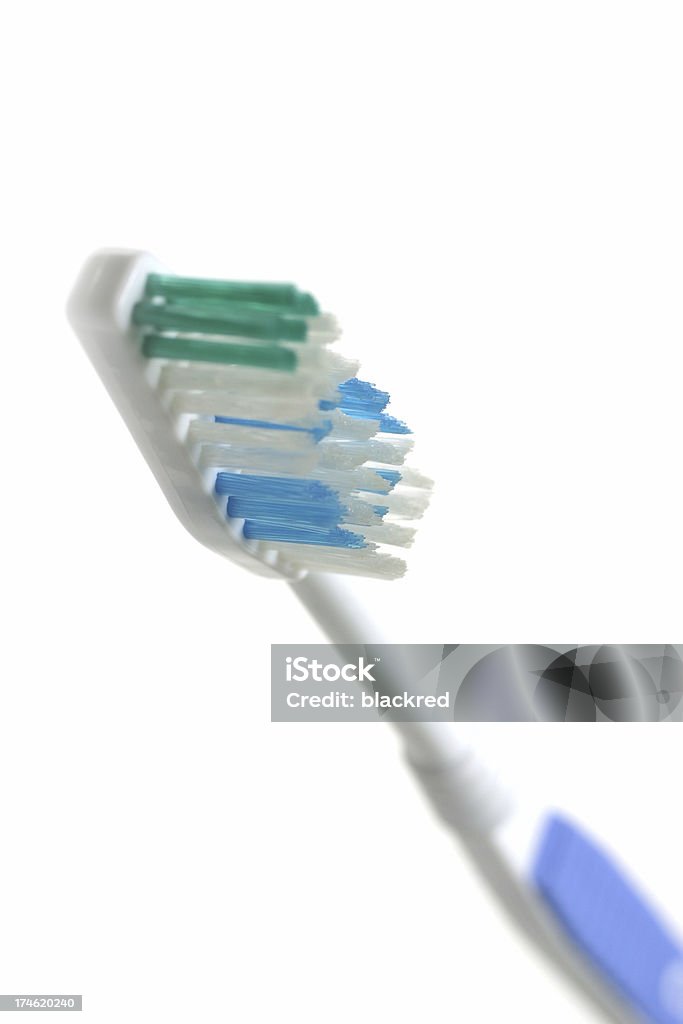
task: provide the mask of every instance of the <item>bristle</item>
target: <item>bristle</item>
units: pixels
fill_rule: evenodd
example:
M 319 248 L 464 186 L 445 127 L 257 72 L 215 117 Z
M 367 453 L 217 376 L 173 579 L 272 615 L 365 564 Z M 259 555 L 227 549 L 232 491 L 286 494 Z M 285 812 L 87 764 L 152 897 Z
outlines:
M 172 275 L 150 274 L 146 280 L 145 294 L 149 297 L 155 297 L 173 300 L 213 300 L 237 302 L 243 304 L 256 303 L 285 310 L 299 311 L 303 305 L 308 311 L 315 314 L 319 312 L 319 307 L 313 297 L 299 291 L 294 284 L 269 282 L 263 283 L 215 280 L 183 277 Z
M 382 496 L 378 499 L 389 515 L 408 520 L 418 520 L 424 513 L 429 503 L 430 491 L 399 487 L 391 493 Z M 377 499 L 377 495 L 360 491 L 359 496 L 368 500 L 372 497 Z
M 295 352 L 282 346 L 274 345 L 255 345 L 224 343 L 197 338 L 180 337 L 173 335 L 146 334 L 143 340 L 142 350 L 145 357 L 183 360 L 195 362 L 224 363 L 230 365 L 243 365 L 282 371 L 293 371 L 297 365 L 297 358 Z
M 220 338 L 226 336 L 272 342 L 286 341 L 303 342 L 307 339 L 308 327 L 305 319 L 285 316 L 266 312 L 262 313 L 249 309 L 224 311 L 145 301 L 141 301 L 133 308 L 133 322 L 136 326 L 151 327 L 160 332 L 171 332 L 182 335 Z M 189 358 L 180 354 L 179 358 Z
M 331 468 L 344 469 L 352 469 L 369 461 L 386 465 L 402 465 L 413 446 L 412 440 L 401 439 L 401 443 L 392 443 L 371 438 L 366 441 L 349 440 L 347 441 L 323 440 L 320 446 L 320 457 L 321 465 Z
M 178 435 L 227 518 L 226 528 L 239 531 L 247 547 L 288 570 L 319 570 L 397 579 L 406 570 L 403 561 L 382 551 L 382 545 L 408 547 L 415 531 L 399 521 L 419 518 L 427 504 L 431 482 L 404 465 L 413 445 L 408 426 L 386 412 L 389 394 L 357 378 L 358 364 L 339 355 L 328 346 L 340 334 L 334 318 L 321 312 L 316 300 L 293 285 L 210 281 L 153 274 L 148 277 L 144 299 L 133 308 L 133 324 L 140 329 L 141 351 L 149 359 L 147 377 L 175 424 Z
M 178 391 L 171 397 L 170 408 L 172 415 L 186 414 L 228 417 L 243 419 L 258 419 L 284 425 L 292 423 L 312 429 L 329 420 L 324 420 L 317 408 L 317 403 L 313 397 L 308 395 L 279 397 L 257 396 L 226 391 L 213 390 L 204 392 L 196 390 L 190 391 Z
M 406 568 L 405 560 L 386 553 L 377 551 L 375 546 L 353 551 L 331 547 L 320 547 L 314 552 L 306 546 L 280 543 L 270 545 L 280 556 L 292 565 L 299 566 L 307 570 L 366 576 L 387 579 L 401 578 L 405 574 Z
M 255 369 L 251 366 L 233 366 L 199 365 L 191 363 L 165 362 L 160 369 L 158 387 L 161 392 L 186 391 L 230 391 L 236 394 L 258 397 L 276 393 L 281 396 L 288 395 L 311 395 L 317 402 L 320 395 L 335 395 L 338 383 L 345 379 L 347 368 L 344 364 L 325 372 L 310 368 L 303 368 L 299 359 L 296 374 L 283 373 L 278 370 L 261 368 Z M 353 367 L 352 361 L 342 361 Z
M 234 449 L 259 448 L 287 453 L 300 452 L 314 454 L 316 441 L 312 431 L 304 429 L 289 431 L 279 430 L 247 423 L 226 423 L 197 418 L 190 422 L 187 439 L 190 445 L 218 445 Z

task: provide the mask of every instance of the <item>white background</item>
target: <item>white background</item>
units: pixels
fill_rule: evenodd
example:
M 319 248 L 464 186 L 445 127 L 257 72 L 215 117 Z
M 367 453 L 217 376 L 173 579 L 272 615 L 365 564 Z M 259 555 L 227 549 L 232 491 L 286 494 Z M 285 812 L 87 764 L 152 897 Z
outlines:
M 391 390 L 419 440 L 417 461 L 439 484 L 404 582 L 358 584 L 358 593 L 399 640 L 419 642 L 680 641 L 683 148 L 681 129 L 683 13 L 677 2 L 426 2 L 63 3 L 16 4 L 5 15 L 0 61 L 5 108 L 2 204 L 3 624 L 1 703 L 0 990 L 83 993 L 91 1022 L 468 1022 L 514 1019 L 561 1024 L 593 1019 L 505 925 L 401 769 L 392 738 L 379 727 L 269 725 L 268 644 L 317 640 L 317 631 L 280 585 L 252 577 L 199 548 L 176 522 L 64 321 L 63 302 L 83 258 L 101 244 L 149 248 L 179 274 L 292 279 L 317 294 L 345 323 L 344 352 L 363 355 L 366 377 Z M 523 800 L 538 778 L 619 849 L 674 916 L 683 921 L 680 818 L 681 728 L 626 726 L 479 726 L 467 730 L 498 762 Z

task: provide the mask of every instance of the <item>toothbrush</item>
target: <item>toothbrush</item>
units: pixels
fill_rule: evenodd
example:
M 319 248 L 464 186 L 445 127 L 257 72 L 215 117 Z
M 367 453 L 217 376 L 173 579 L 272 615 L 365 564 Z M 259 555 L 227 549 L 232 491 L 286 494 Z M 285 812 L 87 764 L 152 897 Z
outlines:
M 67 306 L 70 322 L 179 519 L 200 542 L 256 573 L 285 582 L 335 645 L 379 643 L 379 638 L 340 583 L 341 574 L 396 579 L 406 570 L 403 559 L 384 549 L 410 546 L 414 527 L 429 501 L 430 481 L 404 463 L 412 444 L 406 424 L 385 412 L 389 395 L 355 377 L 359 366 L 331 348 L 339 332 L 333 317 L 321 312 L 314 298 L 291 285 L 212 281 L 172 276 L 147 252 L 104 249 L 92 255 L 81 271 Z M 507 795 L 458 738 L 451 722 L 396 722 L 409 764 L 430 802 L 516 925 L 606 1020 L 624 1023 L 682 1024 L 683 1020 L 683 947 L 614 860 L 571 820 L 544 809 L 513 810 Z M 398 693 L 411 687 L 404 663 L 385 657 L 381 671 Z

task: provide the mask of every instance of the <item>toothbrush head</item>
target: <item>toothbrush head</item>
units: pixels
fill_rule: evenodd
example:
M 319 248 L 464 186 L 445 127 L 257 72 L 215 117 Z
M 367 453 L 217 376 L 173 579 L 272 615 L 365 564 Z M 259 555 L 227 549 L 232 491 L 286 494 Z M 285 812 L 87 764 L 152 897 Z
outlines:
M 413 445 L 409 427 L 385 411 L 390 395 L 357 378 L 358 363 L 341 356 L 332 346 L 339 334 L 335 318 L 321 311 L 314 297 L 290 284 L 219 281 L 171 276 L 146 252 L 101 249 L 83 267 L 68 304 L 68 318 L 172 506 L 187 529 L 203 544 L 262 575 L 296 580 L 309 571 L 335 572 L 391 579 L 403 575 L 405 562 L 384 548 L 409 547 L 415 534 L 411 523 L 424 513 L 432 482 L 403 464 Z

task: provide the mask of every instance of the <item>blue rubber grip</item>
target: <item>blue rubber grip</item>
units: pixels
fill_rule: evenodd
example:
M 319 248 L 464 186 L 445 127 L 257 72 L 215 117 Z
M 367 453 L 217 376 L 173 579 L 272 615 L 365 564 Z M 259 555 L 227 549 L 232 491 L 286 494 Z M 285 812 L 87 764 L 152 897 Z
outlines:
M 615 986 L 625 1001 L 631 1003 L 644 1019 L 657 1024 L 681 1024 L 683 1020 L 683 950 L 643 897 L 604 851 L 570 822 L 558 816 L 551 816 L 548 820 L 533 869 L 533 878 L 540 892 L 573 940 Z

